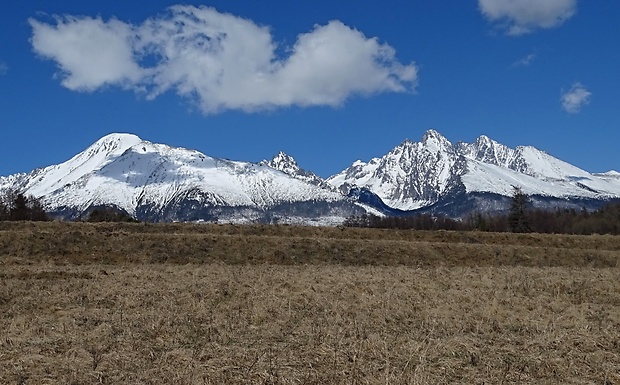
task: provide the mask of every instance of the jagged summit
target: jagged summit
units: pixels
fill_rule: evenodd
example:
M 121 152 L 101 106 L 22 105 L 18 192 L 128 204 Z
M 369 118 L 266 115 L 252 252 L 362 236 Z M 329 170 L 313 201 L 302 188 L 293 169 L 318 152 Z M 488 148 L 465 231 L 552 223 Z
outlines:
M 446 140 L 445 139 L 445 137 L 435 129 L 428 129 L 423 135 L 421 141 L 421 142 L 425 142 L 430 139 Z
M 354 186 L 366 188 L 379 196 L 385 203 L 391 207 L 403 210 L 413 210 L 424 206 L 436 201 L 440 195 L 456 186 L 453 176 L 460 163 L 451 143 L 436 130 L 428 130 L 422 137 L 420 142 L 405 141 L 391 150 L 388 154 L 380 158 L 375 158 L 367 163 L 358 161 L 340 173 L 329 178 L 327 182 L 342 191 L 344 186 Z
M 501 144 L 485 135 L 481 135 L 472 143 L 459 142 L 456 147 L 458 152 L 469 158 L 475 159 L 482 162 L 502 166 L 508 167 L 514 156 L 514 151 L 506 146 Z
M 341 190 L 356 187 L 366 188 L 376 194 L 389 206 L 403 210 L 413 210 L 443 201 L 456 194 L 489 193 L 509 197 L 514 186 L 519 186 L 527 194 L 564 199 L 598 199 L 602 200 L 620 197 L 620 182 L 613 174 L 591 174 L 530 146 L 520 146 L 512 149 L 482 134 L 472 143 L 460 142 L 454 145 L 438 132 L 433 129 L 426 131 L 419 142 L 405 141 L 380 158 L 376 158 L 367 163 L 357 161 L 348 168 L 328 179 L 328 183 Z
M 327 184 L 324 180 L 313 173 L 313 172 L 302 169 L 293 157 L 281 151 L 269 161 L 265 160 L 261 161 L 259 164 L 267 166 L 284 173 L 295 178 L 314 185 L 331 190 L 332 189 L 331 185 Z
M 451 143 L 441 134 L 437 131 L 433 129 L 428 129 L 423 135 L 420 142 L 429 145 L 434 144 L 432 143 L 442 146 L 451 146 Z
M 452 144 L 441 134 L 437 131 L 433 129 L 428 129 L 423 135 L 420 141 L 417 145 L 423 145 L 427 150 L 432 152 L 443 151 L 452 151 Z
M 294 158 L 287 154 L 281 151 L 270 160 L 266 161 L 261 162 L 261 163 L 280 171 L 284 172 L 290 175 L 295 175 L 300 173 L 301 169 Z

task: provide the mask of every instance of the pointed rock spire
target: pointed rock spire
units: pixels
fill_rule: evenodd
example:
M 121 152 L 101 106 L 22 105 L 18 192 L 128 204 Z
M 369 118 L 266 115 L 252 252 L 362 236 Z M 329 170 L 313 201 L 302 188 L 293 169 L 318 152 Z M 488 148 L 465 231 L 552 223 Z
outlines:
M 276 155 L 269 161 L 265 161 L 261 162 L 261 163 L 290 175 L 297 175 L 302 171 L 295 159 L 291 156 L 281 151 Z

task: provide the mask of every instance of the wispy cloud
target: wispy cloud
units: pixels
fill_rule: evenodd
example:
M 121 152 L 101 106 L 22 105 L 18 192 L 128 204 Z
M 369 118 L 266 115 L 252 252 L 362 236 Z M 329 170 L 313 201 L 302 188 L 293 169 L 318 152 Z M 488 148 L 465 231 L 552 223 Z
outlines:
M 530 53 L 525 56 L 514 62 L 511 66 L 512 68 L 517 67 L 527 67 L 531 65 L 533 61 L 537 58 L 537 54 L 535 53 Z
M 0 60 L 0 76 L 5 75 L 8 71 L 8 65 L 4 62 Z
M 165 15 L 150 19 L 138 26 L 115 19 L 105 21 L 100 18 L 67 16 L 55 18 L 55 23 L 47 23 L 33 19 L 29 20 L 33 30 L 31 41 L 34 51 L 41 56 L 55 61 L 60 69 L 59 76 L 64 87 L 77 91 L 92 91 L 108 86 L 115 86 L 141 93 L 152 99 L 170 90 L 197 103 L 204 113 L 214 113 L 231 109 L 250 111 L 289 106 L 340 105 L 353 94 L 370 95 L 375 93 L 413 91 L 416 85 L 418 68 L 414 63 L 402 64 L 396 59 L 394 48 L 337 21 L 315 26 L 310 32 L 300 34 L 292 47 L 277 47 L 269 28 L 240 17 L 219 12 L 210 7 L 172 6 Z M 275 52 L 286 52 L 287 57 L 279 57 Z
M 547 29 L 557 27 L 573 16 L 577 10 L 577 0 L 478 0 L 479 9 L 486 18 L 492 22 L 497 23 L 500 28 L 505 30 L 507 35 L 517 36 L 533 32 L 538 29 Z
M 572 87 L 567 91 L 563 91 L 561 97 L 561 103 L 564 110 L 569 113 L 576 113 L 580 112 L 583 106 L 589 104 L 592 93 L 585 88 L 581 83 L 577 82 L 572 85 Z

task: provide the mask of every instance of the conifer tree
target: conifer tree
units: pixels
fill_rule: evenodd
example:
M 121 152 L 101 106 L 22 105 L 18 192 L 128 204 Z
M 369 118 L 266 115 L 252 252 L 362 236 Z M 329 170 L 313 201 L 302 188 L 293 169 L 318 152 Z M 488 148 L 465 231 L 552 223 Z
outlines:
M 19 221 L 28 220 L 29 216 L 28 200 L 22 193 L 18 193 L 15 198 L 13 202 L 13 206 L 11 209 L 10 216 L 11 220 L 15 221 Z
M 508 220 L 509 226 L 512 232 L 519 233 L 531 232 L 528 219 L 528 213 L 529 197 L 518 187 L 513 185 L 513 194 L 511 199 L 511 203 L 509 211 Z

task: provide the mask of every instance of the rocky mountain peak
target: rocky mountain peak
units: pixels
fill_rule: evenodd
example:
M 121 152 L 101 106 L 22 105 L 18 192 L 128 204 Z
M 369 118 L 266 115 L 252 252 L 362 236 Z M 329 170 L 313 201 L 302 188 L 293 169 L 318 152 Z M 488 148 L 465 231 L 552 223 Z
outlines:
M 263 164 L 275 169 L 283 172 L 290 175 L 297 175 L 302 171 L 295 159 L 291 156 L 287 154 L 281 151 L 270 160 L 261 162 Z
M 307 171 L 301 168 L 293 157 L 281 151 L 269 161 L 265 160 L 261 161 L 260 164 L 275 169 L 295 178 L 319 187 L 326 188 L 332 190 L 332 186 L 327 184 L 324 180 L 310 171 Z
M 511 149 L 505 145 L 501 144 L 485 135 L 482 135 L 478 137 L 474 143 L 459 143 L 458 147 L 458 151 L 465 156 L 486 163 L 508 167 L 510 163 L 515 157 L 515 150 Z
M 421 143 L 431 150 L 450 149 L 452 148 L 452 144 L 442 135 L 437 131 L 433 129 L 429 129 L 423 135 L 420 143 Z
M 422 142 L 425 142 L 430 139 L 441 139 L 445 140 L 445 137 L 436 130 L 434 129 L 429 129 L 423 134 L 422 138 Z
M 355 186 L 372 191 L 391 207 L 407 210 L 428 206 L 447 199 L 454 193 L 485 193 L 509 196 L 514 185 L 519 186 L 528 194 L 564 199 L 578 197 L 588 199 L 607 199 L 620 196 L 620 187 L 614 174 L 594 175 L 553 157 L 543 151 L 530 146 L 520 146 L 513 149 L 495 141 L 483 134 L 472 143 L 460 143 L 453 145 L 442 135 L 432 129 L 424 133 L 420 142 L 405 141 L 374 162 L 365 163 L 359 162 L 329 178 L 328 182 L 337 188 L 344 186 Z

